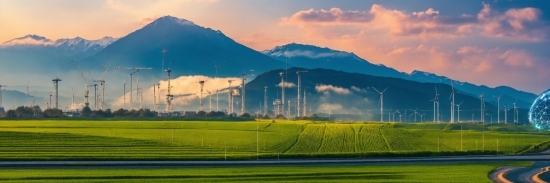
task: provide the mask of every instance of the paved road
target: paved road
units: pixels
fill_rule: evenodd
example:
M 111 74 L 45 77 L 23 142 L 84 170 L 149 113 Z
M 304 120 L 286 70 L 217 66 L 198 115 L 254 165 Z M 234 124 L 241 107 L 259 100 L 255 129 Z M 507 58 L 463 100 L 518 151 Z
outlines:
M 550 161 L 550 155 L 504 156 L 467 156 L 445 157 L 430 157 L 408 158 L 378 158 L 356 159 L 303 159 L 265 160 L 219 161 L 0 161 L 0 167 L 57 167 L 80 166 L 116 166 L 135 167 L 152 166 L 193 167 L 191 166 L 210 167 L 216 166 L 223 167 L 238 166 L 261 165 L 345 165 L 380 164 L 415 164 L 438 163 L 469 162 L 491 162 L 514 161 Z
M 545 173 L 546 171 L 546 167 L 550 167 L 550 161 L 540 161 L 535 163 L 532 167 L 501 167 L 490 173 L 489 178 L 495 182 L 503 183 L 514 182 L 536 183 L 545 182 L 550 182 L 550 178 L 549 173 Z

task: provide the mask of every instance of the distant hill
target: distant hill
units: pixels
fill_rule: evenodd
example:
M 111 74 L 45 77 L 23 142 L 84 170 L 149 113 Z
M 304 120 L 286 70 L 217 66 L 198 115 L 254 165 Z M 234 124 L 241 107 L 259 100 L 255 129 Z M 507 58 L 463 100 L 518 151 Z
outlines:
M 285 45 L 276 47 L 271 50 L 262 51 L 263 53 L 282 62 L 288 61 L 289 65 L 311 69 L 319 68 L 332 69 L 346 72 L 359 73 L 376 76 L 391 77 L 426 83 L 436 83 L 453 84 L 456 89 L 472 96 L 478 96 L 483 93 L 486 97 L 486 101 L 496 105 L 498 98 L 492 96 L 501 96 L 501 103 L 512 103 L 517 101 L 516 105 L 527 110 L 537 95 L 504 86 L 494 88 L 490 88 L 484 85 L 480 86 L 465 82 L 450 79 L 444 76 L 440 76 L 430 73 L 416 70 L 409 74 L 390 68 L 380 64 L 373 64 L 368 61 L 363 59 L 352 53 L 309 45 L 292 43 Z
M 278 68 L 284 68 L 284 64 L 273 59 L 265 55 L 240 44 L 225 35 L 220 31 L 199 26 L 190 21 L 169 16 L 165 16 L 158 19 L 138 30 L 120 39 L 91 57 L 84 59 L 81 63 L 90 67 L 95 67 L 98 65 L 106 65 L 116 67 L 149 67 L 154 68 L 154 73 L 160 73 L 162 68 L 166 69 L 171 66 L 174 76 L 188 75 L 225 76 L 239 76 L 244 72 L 249 74 L 251 69 L 259 73 Z M 163 53 L 160 51 L 165 50 L 169 51 L 165 54 L 164 64 L 162 64 Z M 216 75 L 216 70 L 215 66 L 219 66 Z

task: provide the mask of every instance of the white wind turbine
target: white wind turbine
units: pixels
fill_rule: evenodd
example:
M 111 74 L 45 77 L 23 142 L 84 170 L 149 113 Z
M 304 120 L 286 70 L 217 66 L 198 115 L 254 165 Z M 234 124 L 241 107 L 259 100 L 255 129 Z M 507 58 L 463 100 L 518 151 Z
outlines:
M 454 86 L 452 82 L 451 81 L 452 90 L 451 94 L 450 99 L 452 98 L 451 105 L 451 118 L 450 122 L 453 123 L 454 121 L 454 110 L 455 102 L 454 104 L 455 93 Z
M 380 106 L 381 118 L 381 122 L 383 122 L 383 93 L 390 87 L 387 87 L 381 92 L 374 87 L 372 87 L 374 90 L 380 94 Z

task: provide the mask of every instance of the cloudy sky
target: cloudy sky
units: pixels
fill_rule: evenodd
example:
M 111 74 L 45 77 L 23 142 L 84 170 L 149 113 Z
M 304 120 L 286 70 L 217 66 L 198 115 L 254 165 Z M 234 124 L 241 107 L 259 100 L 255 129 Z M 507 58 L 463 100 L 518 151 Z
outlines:
M 88 1 L 54 0 L 43 1 L 29 0 L 0 0 L 0 43 L 29 34 L 37 34 L 52 39 L 80 37 L 88 39 L 98 39 L 105 36 L 122 37 L 161 16 L 170 15 L 189 20 L 199 25 L 222 31 L 240 43 L 260 51 L 291 42 L 316 45 L 355 53 L 361 57 L 373 63 L 380 63 L 405 72 L 421 70 L 447 76 L 454 79 L 492 86 L 506 85 L 538 94 L 550 87 L 550 3 L 543 1 L 491 0 L 485 1 L 472 0 L 452 1 L 430 0 L 348 0 L 344 1 L 328 0 L 179 0 L 102 0 Z

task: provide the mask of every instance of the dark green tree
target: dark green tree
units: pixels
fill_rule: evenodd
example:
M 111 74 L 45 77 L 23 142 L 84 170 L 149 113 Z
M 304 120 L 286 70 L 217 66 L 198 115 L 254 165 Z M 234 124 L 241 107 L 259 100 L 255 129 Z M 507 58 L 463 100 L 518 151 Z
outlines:
M 63 110 L 51 108 L 49 109 L 47 109 L 42 112 L 44 113 L 42 113 L 45 118 L 60 118 L 65 117 L 62 111 Z
M 82 117 L 91 117 L 92 113 L 92 111 L 89 106 L 85 106 L 85 108 L 84 106 L 80 113 Z
M 238 117 L 245 118 L 251 118 L 251 115 L 247 113 L 244 113 Z

